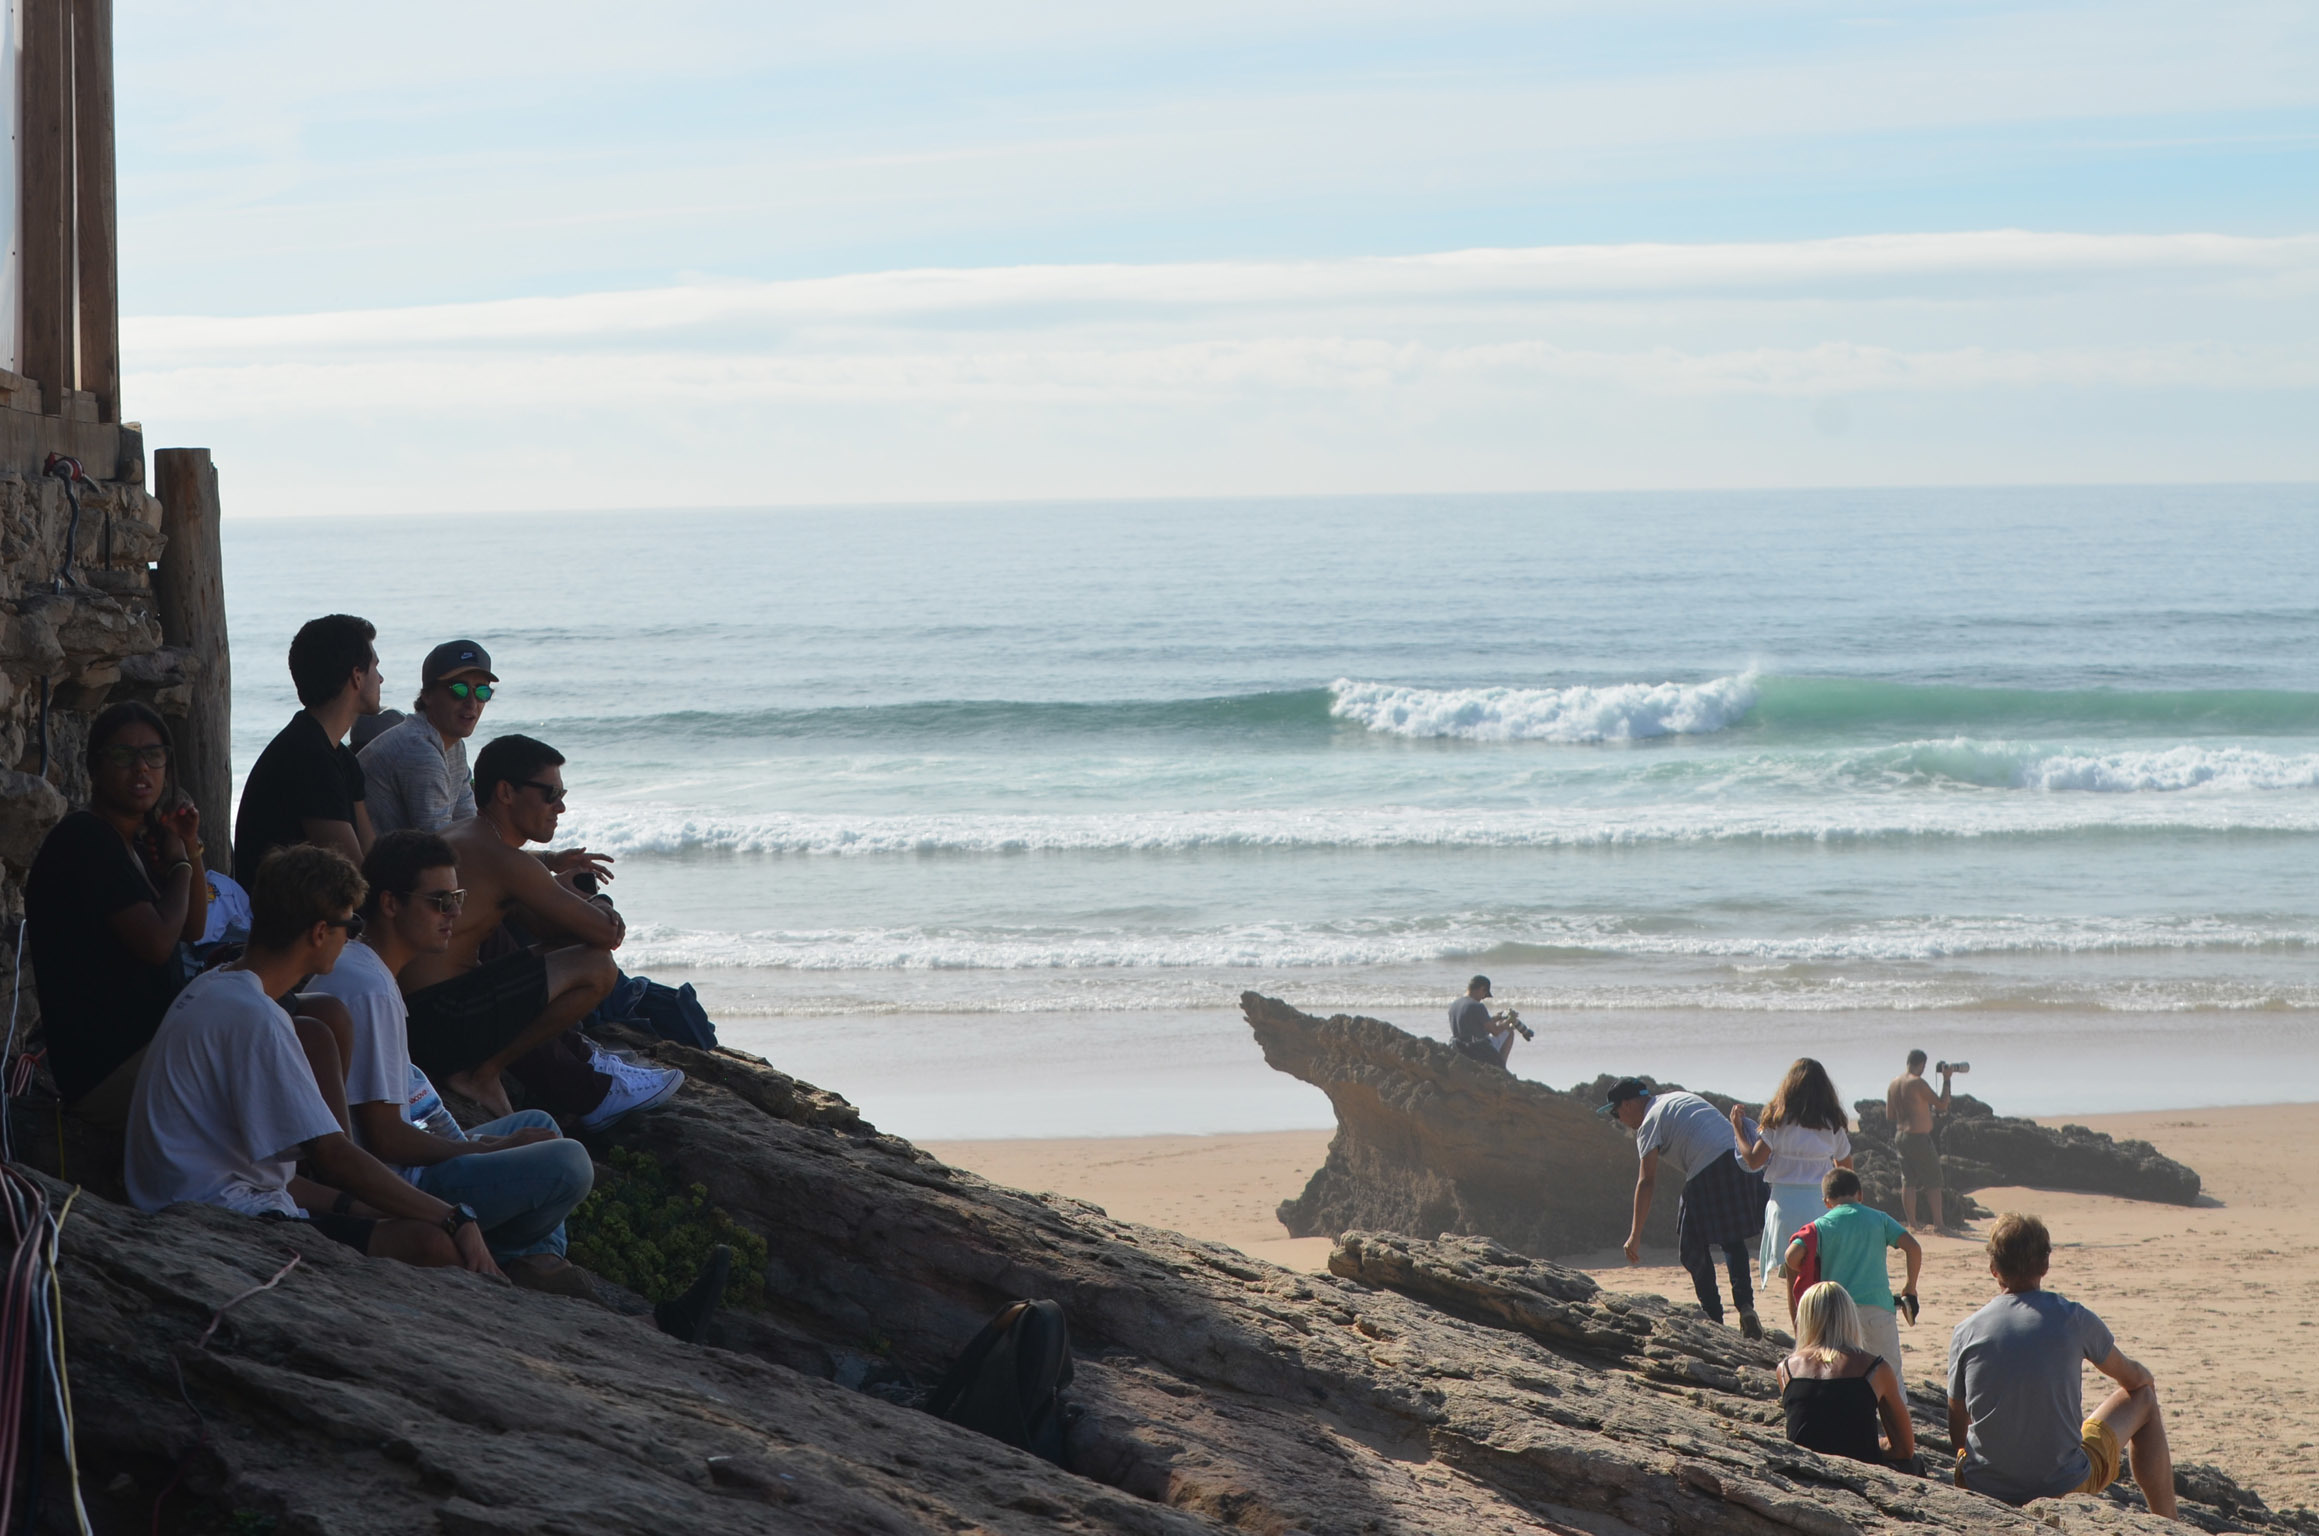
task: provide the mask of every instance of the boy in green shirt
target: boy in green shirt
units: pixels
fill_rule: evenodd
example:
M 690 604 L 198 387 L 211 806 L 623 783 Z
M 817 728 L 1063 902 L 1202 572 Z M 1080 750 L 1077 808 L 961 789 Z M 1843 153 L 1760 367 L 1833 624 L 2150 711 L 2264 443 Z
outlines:
M 1885 1358 L 1905 1387 L 1894 1294 L 1890 1287 L 1885 1254 L 1888 1248 L 1899 1247 L 1906 1257 L 1906 1278 L 1900 1295 L 1909 1299 L 1913 1319 L 1917 1283 L 1922 1261 L 1922 1247 L 1901 1223 L 1882 1211 L 1857 1203 L 1863 1187 L 1855 1171 L 1836 1167 L 1822 1179 L 1823 1197 L 1830 1209 L 1814 1223 L 1819 1279 L 1839 1284 L 1856 1304 L 1866 1346 Z M 1791 1276 L 1802 1263 L 1801 1235 L 1789 1244 L 1782 1269 Z

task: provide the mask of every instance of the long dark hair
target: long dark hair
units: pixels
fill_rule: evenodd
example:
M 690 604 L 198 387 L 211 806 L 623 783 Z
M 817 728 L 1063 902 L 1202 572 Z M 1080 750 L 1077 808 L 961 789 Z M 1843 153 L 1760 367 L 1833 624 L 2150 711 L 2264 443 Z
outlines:
M 144 822 L 146 832 L 158 834 L 160 813 L 174 804 L 179 788 L 175 747 L 173 737 L 162 715 L 145 702 L 132 700 L 113 704 L 98 714 L 91 722 L 84 750 L 84 765 L 93 779 L 101 750 L 129 725 L 144 725 L 154 731 L 170 756 L 164 770 L 162 793 L 146 812 Z
M 1760 1122 L 1764 1128 L 1790 1126 L 1827 1131 L 1848 1131 L 1850 1122 L 1841 1098 L 1821 1063 L 1811 1058 L 1800 1058 L 1795 1061 L 1768 1102 Z

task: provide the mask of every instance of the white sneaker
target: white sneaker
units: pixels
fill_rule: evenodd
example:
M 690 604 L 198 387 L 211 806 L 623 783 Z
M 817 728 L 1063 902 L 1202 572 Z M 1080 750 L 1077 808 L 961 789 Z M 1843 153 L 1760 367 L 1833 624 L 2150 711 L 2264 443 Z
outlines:
M 685 1080 L 683 1070 L 638 1067 L 607 1053 L 598 1054 L 593 1065 L 613 1081 L 604 1101 L 580 1120 L 579 1129 L 590 1132 L 604 1131 L 631 1114 L 662 1105 L 675 1095 Z

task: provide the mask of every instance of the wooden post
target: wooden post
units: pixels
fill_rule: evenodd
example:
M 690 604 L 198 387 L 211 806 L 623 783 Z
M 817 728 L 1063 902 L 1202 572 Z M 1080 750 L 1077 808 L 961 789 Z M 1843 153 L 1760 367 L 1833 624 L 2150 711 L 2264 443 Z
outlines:
M 72 180 L 71 57 L 67 0 L 19 0 L 22 31 L 19 146 L 22 297 L 17 371 L 40 384 L 44 411 L 52 416 L 63 413 L 66 391 L 76 386 Z
M 154 455 L 156 491 L 162 503 L 162 530 L 167 540 L 153 582 L 165 642 L 193 651 L 201 667 L 191 707 L 176 734 L 179 779 L 200 810 L 206 861 L 213 871 L 231 873 L 231 815 L 233 803 L 230 749 L 230 670 L 223 589 L 218 482 L 209 449 L 159 449 Z
M 116 424 L 121 418 L 116 230 L 112 0 L 71 0 L 74 140 L 76 148 L 78 321 L 78 387 L 95 395 L 99 421 Z

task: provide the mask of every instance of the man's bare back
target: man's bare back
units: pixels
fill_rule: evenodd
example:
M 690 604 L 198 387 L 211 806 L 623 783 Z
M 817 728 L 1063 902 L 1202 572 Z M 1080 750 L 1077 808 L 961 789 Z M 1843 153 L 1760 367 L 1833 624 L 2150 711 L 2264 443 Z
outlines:
M 1937 1096 L 1921 1074 L 1905 1073 L 1891 1081 L 1887 1091 L 1887 1109 L 1897 1132 L 1929 1134 L 1934 1126 Z

